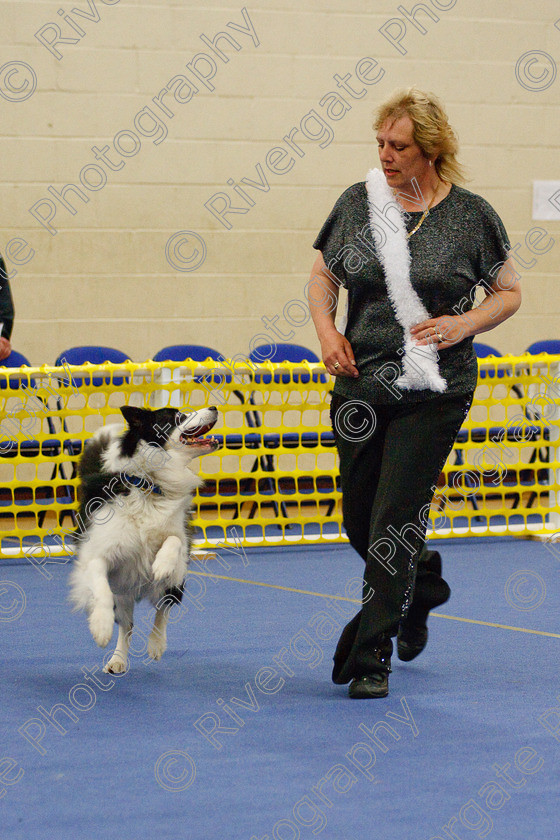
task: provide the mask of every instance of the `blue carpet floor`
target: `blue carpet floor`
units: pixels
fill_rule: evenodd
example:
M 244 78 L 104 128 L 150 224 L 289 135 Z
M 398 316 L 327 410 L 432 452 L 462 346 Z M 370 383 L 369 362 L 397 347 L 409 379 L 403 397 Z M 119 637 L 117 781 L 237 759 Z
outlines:
M 411 664 L 394 659 L 388 699 L 356 702 L 330 680 L 332 654 L 340 628 L 358 608 L 351 602 L 363 565 L 348 546 L 300 547 L 218 553 L 220 560 L 194 564 L 189 584 L 183 608 L 168 629 L 169 648 L 159 664 L 145 661 L 145 628 L 150 616 L 146 606 L 137 607 L 137 630 L 130 672 L 117 678 L 101 673 L 106 652 L 93 645 L 84 616 L 71 614 L 67 602 L 67 565 L 48 565 L 49 580 L 28 563 L 2 564 L 0 579 L 0 622 L 3 632 L 0 779 L 1 838 L 12 840 L 270 840 L 381 838 L 385 840 L 440 840 L 489 837 L 493 840 L 556 840 L 558 836 L 558 755 L 560 747 L 560 692 L 557 663 L 560 629 L 559 559 L 540 543 L 509 538 L 434 542 L 441 551 L 453 598 L 430 618 L 430 640 L 424 653 Z

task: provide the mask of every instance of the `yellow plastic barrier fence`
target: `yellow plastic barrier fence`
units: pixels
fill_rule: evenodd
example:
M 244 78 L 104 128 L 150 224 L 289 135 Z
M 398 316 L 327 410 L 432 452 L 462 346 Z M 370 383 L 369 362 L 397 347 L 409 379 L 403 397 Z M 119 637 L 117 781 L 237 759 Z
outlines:
M 195 535 L 201 549 L 230 542 L 259 546 L 329 543 L 346 540 L 342 524 L 336 450 L 329 417 L 331 381 L 322 364 L 309 363 L 187 362 L 154 362 L 12 369 L 0 368 L 0 558 L 26 557 L 40 568 L 48 558 L 71 552 L 68 536 L 74 528 L 77 486 L 76 467 L 85 441 L 104 423 L 125 424 L 118 408 L 126 404 L 155 408 L 169 405 L 186 410 L 216 404 L 221 417 L 213 433 L 223 442 L 220 449 L 195 461 L 205 482 L 196 499 Z M 428 533 L 429 538 L 499 535 L 537 536 L 550 541 L 560 532 L 559 456 L 560 448 L 560 355 L 487 357 L 479 362 L 479 382 L 473 405 L 440 478 L 431 511 Z

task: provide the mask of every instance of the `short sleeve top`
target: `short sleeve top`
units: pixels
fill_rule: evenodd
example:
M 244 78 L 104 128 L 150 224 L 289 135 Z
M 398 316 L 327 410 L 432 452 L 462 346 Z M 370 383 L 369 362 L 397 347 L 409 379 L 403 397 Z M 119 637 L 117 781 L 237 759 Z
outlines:
M 389 299 L 383 269 L 376 255 L 369 221 L 366 182 L 360 182 L 348 188 L 337 201 L 312 246 L 321 251 L 327 268 L 348 291 L 348 308 L 345 334 L 353 349 L 360 377 L 336 377 L 334 392 L 347 397 L 380 403 L 415 402 L 439 397 L 439 393 L 429 390 L 401 390 L 386 386 L 387 378 L 382 371 L 389 365 L 397 365 L 402 370 L 403 327 L 397 321 Z M 448 195 L 432 209 L 419 228 L 408 240 L 411 258 L 410 281 L 431 317 L 464 314 L 466 319 L 473 305 L 477 284 L 492 285 L 511 248 L 503 223 L 489 203 L 482 197 L 453 184 Z M 474 391 L 477 381 L 477 363 L 470 336 L 439 352 L 439 370 L 448 383 L 445 394 L 456 395 Z M 419 223 L 422 213 L 407 213 L 406 227 L 409 232 Z

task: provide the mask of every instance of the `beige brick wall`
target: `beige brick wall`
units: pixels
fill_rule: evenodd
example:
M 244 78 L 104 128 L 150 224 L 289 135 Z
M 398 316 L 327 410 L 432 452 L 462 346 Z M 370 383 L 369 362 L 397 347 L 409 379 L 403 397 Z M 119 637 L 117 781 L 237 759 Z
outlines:
M 3 1 L 0 39 L 0 247 L 14 276 L 11 282 L 18 313 L 12 343 L 34 363 L 53 362 L 60 351 L 73 344 L 96 343 L 118 346 L 140 361 L 168 343 L 207 343 L 228 354 L 248 353 L 254 334 L 267 335 L 261 317 L 273 319 L 297 341 L 318 350 L 312 325 L 288 327 L 283 314 L 288 301 L 301 299 L 314 257 L 311 243 L 338 194 L 378 162 L 370 124 L 374 105 L 396 87 L 414 84 L 440 94 L 460 137 L 463 159 L 471 177 L 469 188 L 485 196 L 502 216 L 511 238 L 528 259 L 524 236 L 533 225 L 545 229 L 557 242 L 523 277 L 524 303 L 515 318 L 480 338 L 507 352 L 519 352 L 536 339 L 560 336 L 558 291 L 560 234 L 558 221 L 532 221 L 532 180 L 559 180 L 560 77 L 552 79 L 560 60 L 560 9 L 556 0 L 427 0 L 415 17 L 421 33 L 407 17 L 415 3 L 393 0 L 260 0 L 248 5 L 222 0 L 207 9 L 192 0 L 28 0 Z M 229 230 L 203 206 L 216 192 L 228 192 L 234 205 L 248 206 L 235 195 L 227 179 L 259 178 L 258 163 L 268 178 L 269 190 L 244 187 L 254 203 L 247 213 L 229 216 Z M 193 231 L 205 241 L 206 258 L 195 271 L 181 271 L 166 260 L 166 243 L 179 231 Z M 350 73 L 361 98 L 345 94 L 352 108 L 339 120 L 328 118 L 321 97 L 338 89 L 332 75 Z M 519 57 L 533 49 L 549 55 L 536 65 L 524 87 L 514 73 Z M 355 76 L 357 62 L 366 55 L 377 61 L 384 74 L 376 84 L 362 84 Z M 324 118 L 323 127 L 308 117 L 307 130 L 316 140 L 293 134 L 297 152 L 283 139 L 313 109 Z M 76 213 L 67 211 L 48 189 L 60 190 L 67 184 L 77 184 L 87 201 L 68 195 Z M 289 152 L 279 165 L 293 163 L 288 173 L 276 175 L 264 162 L 275 145 Z M 200 39 L 228 31 L 241 49 L 219 42 L 227 63 Z M 112 141 L 121 132 L 135 131 L 142 147 L 126 158 L 130 134 L 117 154 Z M 193 96 L 195 77 L 187 64 L 205 76 L 213 67 L 199 53 L 214 57 L 216 75 Z M 77 42 L 56 44 L 57 58 L 35 35 L 50 39 L 56 31 L 44 26 L 58 24 L 62 36 Z M 29 210 L 41 202 L 41 213 L 53 212 L 54 237 Z M 25 264 L 18 264 L 17 238 L 25 240 L 35 253 Z M 98 190 L 80 184 L 80 172 L 93 188 L 104 172 L 108 182 Z M 112 147 L 105 161 L 96 161 L 92 148 Z M 157 123 L 139 114 L 147 105 L 158 118 Z M 183 257 L 192 252 L 193 239 L 183 245 Z M 169 82 L 172 92 L 152 102 Z M 33 252 L 20 250 L 20 263 Z

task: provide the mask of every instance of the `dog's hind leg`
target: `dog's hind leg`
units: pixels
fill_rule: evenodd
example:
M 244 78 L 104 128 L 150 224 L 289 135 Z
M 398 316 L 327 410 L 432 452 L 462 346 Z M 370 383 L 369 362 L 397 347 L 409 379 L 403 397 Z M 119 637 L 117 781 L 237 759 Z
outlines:
M 118 622 L 119 629 L 117 645 L 111 658 L 104 667 L 104 672 L 109 673 L 123 673 L 127 671 L 128 667 L 128 655 L 133 625 L 133 619 L 134 599 L 126 599 L 116 598 L 116 603 L 115 616 Z
M 168 608 L 162 607 L 157 607 L 153 627 L 148 640 L 148 655 L 154 660 L 160 660 L 167 647 L 167 636 Z
M 167 590 L 159 599 L 155 605 L 156 609 L 153 628 L 148 641 L 148 653 L 151 658 L 155 660 L 159 660 L 167 648 L 167 628 L 169 612 L 173 605 L 179 605 L 182 599 L 184 582 L 179 585 Z
M 114 600 L 107 576 L 107 568 L 105 562 L 99 558 L 93 558 L 88 565 L 88 581 L 91 593 L 88 621 L 91 634 L 98 645 L 104 648 L 109 642 L 113 633 L 114 619 Z

